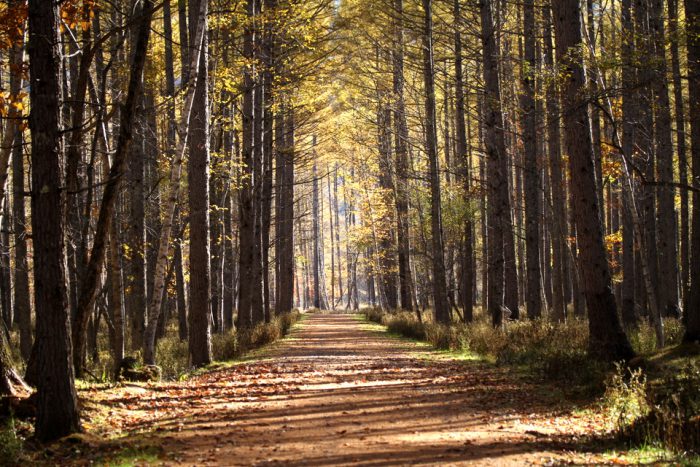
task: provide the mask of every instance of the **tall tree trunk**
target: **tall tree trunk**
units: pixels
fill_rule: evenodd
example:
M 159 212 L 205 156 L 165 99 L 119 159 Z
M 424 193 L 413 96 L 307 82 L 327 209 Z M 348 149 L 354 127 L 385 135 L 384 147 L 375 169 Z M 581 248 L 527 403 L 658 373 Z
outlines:
M 674 93 L 674 105 L 676 125 L 676 138 L 678 157 L 679 182 L 683 185 L 688 184 L 688 167 L 686 137 L 686 123 L 684 111 L 684 101 L 681 77 L 679 46 L 680 38 L 680 32 L 678 26 L 678 0 L 668 0 L 669 32 L 671 43 L 672 74 Z M 683 304 L 687 303 L 690 284 L 689 279 L 690 257 L 689 238 L 690 234 L 689 223 L 689 192 L 685 189 L 680 189 L 680 272 L 681 282 L 680 287 Z M 683 306 L 683 310 L 687 310 L 687 306 Z
M 404 94 L 404 31 L 403 0 L 394 0 L 395 19 L 394 30 L 393 73 L 394 111 L 394 148 L 396 160 L 396 198 L 398 257 L 400 300 L 402 309 L 409 310 L 413 309 L 411 272 L 410 267 L 410 246 L 408 205 L 408 130 L 406 120 Z
M 156 259 L 153 271 L 153 290 L 148 308 L 147 324 L 145 333 L 144 352 L 144 364 L 155 364 L 155 345 L 156 337 L 166 283 L 167 261 L 170 249 L 171 234 L 173 227 L 176 207 L 179 195 L 183 160 L 188 141 L 190 121 L 196 89 L 196 85 L 201 55 L 203 51 L 202 45 L 205 32 L 205 15 L 200 13 L 196 16 L 197 24 L 192 44 L 199 44 L 193 48 L 189 64 L 190 70 L 188 74 L 189 80 L 186 86 L 183 108 L 178 125 L 179 140 L 171 165 L 168 190 L 163 207 L 164 216 L 159 238 Z M 205 8 L 207 4 L 201 3 L 199 8 Z
M 465 105 L 461 31 L 462 23 L 459 0 L 453 0 L 453 12 L 455 32 L 454 40 L 455 46 L 455 107 L 456 131 L 455 135 L 456 155 L 456 165 L 458 169 L 459 180 L 463 188 L 466 198 L 470 195 L 471 184 L 469 166 L 470 155 L 468 151 L 467 132 L 465 122 L 466 115 Z M 464 223 L 462 236 L 460 240 L 460 265 L 459 284 L 460 302 L 463 307 L 463 317 L 465 322 L 472 322 L 473 316 L 474 294 L 473 294 L 475 275 L 473 258 L 473 229 L 472 220 L 469 216 Z
M 126 169 L 132 138 L 132 128 L 138 100 L 141 93 L 142 76 L 145 63 L 150 35 L 150 30 L 153 7 L 149 0 L 144 0 L 140 26 L 131 63 L 131 73 L 126 100 L 120 111 L 121 118 L 117 146 L 110 170 L 109 178 L 105 186 L 93 242 L 93 246 L 83 279 L 77 306 L 72 336 L 74 345 L 73 354 L 75 370 L 78 375 L 82 370 L 82 358 L 85 346 L 85 334 L 97 291 L 108 245 L 108 236 L 121 179 Z
M 313 307 L 319 309 L 325 309 L 326 305 L 323 299 L 321 292 L 322 287 L 321 282 L 321 251 L 322 245 L 320 241 L 320 224 L 319 189 L 317 165 L 314 161 L 312 175 L 312 212 L 313 260 Z M 316 142 L 316 138 L 314 135 L 313 145 L 315 148 Z
M 255 241 L 254 178 L 253 130 L 254 108 L 254 83 L 252 66 L 248 64 L 243 71 L 242 142 L 242 161 L 239 195 L 239 217 L 240 221 L 239 232 L 239 293 L 237 327 L 243 329 L 249 328 L 253 325 L 252 310 L 253 295 L 259 292 L 258 284 L 252 283 Z M 243 57 L 248 61 L 252 61 L 254 44 L 253 19 L 255 15 L 255 0 L 247 0 L 246 6 L 247 16 L 244 26 L 243 35 Z
M 522 97 L 524 153 L 524 172 L 525 196 L 527 273 L 526 304 L 528 318 L 533 319 L 540 317 L 542 313 L 540 255 L 540 218 L 542 214 L 540 188 L 540 170 L 537 156 L 538 152 L 537 142 L 538 138 L 536 125 L 535 102 L 535 75 L 536 71 L 535 52 L 536 32 L 535 23 L 534 0 L 525 0 L 523 8 L 523 29 L 525 33 L 524 52 L 525 71 L 522 77 L 524 92 Z
M 498 67 L 499 54 L 496 45 L 493 17 L 493 0 L 484 0 L 480 2 L 481 14 L 481 35 L 483 47 L 483 68 L 485 88 L 484 95 L 484 117 L 485 137 L 484 141 L 488 170 L 488 192 L 489 196 L 488 209 L 488 258 L 487 262 L 488 276 L 488 310 L 494 326 L 501 326 L 503 319 L 504 297 L 504 276 L 505 266 L 504 261 L 505 231 L 511 225 L 507 218 L 510 214 L 510 204 L 508 190 L 507 159 L 503 127 Z
M 14 124 L 8 124 L 6 130 L 8 141 L 13 134 L 12 162 L 13 214 L 14 248 L 14 318 L 19 328 L 20 334 L 20 352 L 25 361 L 30 357 L 32 342 L 30 291 L 29 286 L 29 268 L 27 254 L 27 237 L 25 203 L 25 178 L 23 140 L 22 131 L 13 130 Z M 23 61 L 24 30 L 22 33 L 22 42 L 14 44 L 10 52 L 10 70 L 18 70 Z M 22 87 L 22 78 L 18 72 L 11 72 L 10 77 L 10 95 L 17 96 Z
M 424 15 L 424 21 L 422 37 L 423 55 L 423 74 L 425 90 L 426 142 L 426 150 L 429 166 L 429 179 L 431 199 L 431 222 L 433 289 L 434 310 L 436 322 L 444 324 L 448 323 L 450 318 L 450 309 L 447 297 L 446 275 L 444 257 L 439 163 L 437 148 L 435 89 L 435 78 L 433 52 L 433 33 L 432 0 L 422 0 Z
M 65 266 L 64 223 L 65 192 L 63 186 L 61 159 L 60 106 L 60 62 L 58 33 L 60 16 L 58 4 L 41 0 L 30 0 L 28 9 L 30 94 L 31 111 L 29 121 L 32 144 L 32 231 L 34 258 L 34 298 L 37 318 L 36 339 L 32 352 L 33 382 L 37 388 L 37 411 L 35 427 L 36 437 L 42 441 L 50 441 L 80 430 L 80 423 L 71 357 L 72 351 Z
M 634 27 L 631 10 L 632 0 L 622 0 L 621 10 L 622 32 L 622 43 L 623 57 L 627 57 L 622 63 L 622 106 L 623 116 L 622 135 L 623 153 L 630 156 L 634 152 L 637 112 L 637 103 L 634 90 L 635 82 L 635 74 L 631 59 L 634 46 L 633 40 L 634 34 Z M 623 243 L 622 260 L 623 278 L 621 294 L 621 314 L 623 323 L 629 330 L 637 325 L 637 319 L 635 305 L 635 240 L 632 207 L 625 205 L 632 200 L 624 195 L 620 197 L 622 203 Z
M 588 307 L 589 325 L 589 352 L 596 357 L 612 361 L 630 358 L 635 355 L 619 321 L 610 272 L 605 250 L 600 207 L 598 203 L 590 126 L 585 103 L 580 101 L 585 82 L 585 74 L 581 58 L 571 51 L 582 44 L 579 0 L 562 0 L 553 3 L 553 7 L 558 61 L 568 77 L 562 84 L 562 93 L 564 104 L 564 122 L 566 149 L 569 159 L 570 172 L 578 180 L 572 186 L 580 260 L 579 267 L 583 289 Z
M 673 148 L 671 122 L 671 107 L 668 90 L 664 4 L 663 0 L 651 0 L 650 19 L 655 51 L 653 90 L 655 102 L 655 128 L 657 175 L 661 183 L 673 183 L 674 174 Z M 677 231 L 675 203 L 675 191 L 671 186 L 662 185 L 657 188 L 658 216 L 658 249 L 659 263 L 658 302 L 661 313 L 665 316 L 680 317 L 678 282 Z
M 190 274 L 189 301 L 188 307 L 189 315 L 189 348 L 191 364 L 198 367 L 209 364 L 212 358 L 211 339 L 211 307 L 210 228 L 209 202 L 210 154 L 208 74 L 208 43 L 207 24 L 208 0 L 190 0 L 189 37 L 197 36 L 196 28 L 202 28 L 204 32 L 200 46 L 198 68 L 195 94 L 191 112 L 190 125 L 188 176 L 190 231 L 190 252 L 189 256 Z
M 552 199 L 553 249 L 552 262 L 554 270 L 552 280 L 553 286 L 552 317 L 553 321 L 564 321 L 566 317 L 566 292 L 568 280 L 567 265 L 570 263 L 566 241 L 567 235 L 567 221 L 565 184 L 561 153 L 560 113 L 559 98 L 555 81 L 550 79 L 546 87 L 547 132 L 547 145 L 551 183 Z M 544 12 L 545 17 L 544 28 L 545 51 L 544 55 L 545 65 L 553 71 L 555 66 L 552 36 L 552 25 L 551 10 L 548 6 Z

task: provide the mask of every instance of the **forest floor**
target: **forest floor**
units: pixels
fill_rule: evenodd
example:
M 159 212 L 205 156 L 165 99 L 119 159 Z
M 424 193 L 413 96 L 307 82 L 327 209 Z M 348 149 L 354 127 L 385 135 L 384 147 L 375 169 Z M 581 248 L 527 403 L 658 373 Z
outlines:
M 574 463 L 618 463 L 619 459 L 603 454 L 599 443 L 590 440 L 603 422 L 601 413 L 581 410 L 563 399 L 554 387 L 489 363 L 430 350 L 426 345 L 388 336 L 380 327 L 364 322 L 357 314 L 308 314 L 287 338 L 264 350 L 253 359 L 202 372 L 182 382 L 123 385 L 117 388 L 84 390 L 81 395 L 85 408 L 87 434 L 78 439 L 71 452 L 51 452 L 48 461 L 62 464 L 157 465 L 349 465 L 460 464 L 477 465 L 554 465 Z

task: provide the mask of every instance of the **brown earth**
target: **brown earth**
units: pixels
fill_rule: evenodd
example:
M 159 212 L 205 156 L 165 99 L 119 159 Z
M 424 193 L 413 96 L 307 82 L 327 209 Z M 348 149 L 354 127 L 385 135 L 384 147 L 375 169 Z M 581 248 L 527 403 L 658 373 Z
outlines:
M 310 314 L 288 338 L 263 352 L 257 359 L 206 373 L 184 382 L 143 386 L 135 385 L 94 395 L 94 401 L 109 408 L 106 422 L 127 435 L 111 447 L 159 445 L 159 462 L 168 465 L 404 465 L 408 464 L 489 465 L 557 464 L 601 461 L 579 451 L 580 440 L 593 429 L 595 422 L 572 414 L 571 408 L 560 404 L 554 390 L 546 385 L 510 374 L 508 370 L 475 361 L 460 361 L 409 341 L 391 338 L 349 314 Z M 98 444 L 90 449 L 93 454 L 106 448 Z

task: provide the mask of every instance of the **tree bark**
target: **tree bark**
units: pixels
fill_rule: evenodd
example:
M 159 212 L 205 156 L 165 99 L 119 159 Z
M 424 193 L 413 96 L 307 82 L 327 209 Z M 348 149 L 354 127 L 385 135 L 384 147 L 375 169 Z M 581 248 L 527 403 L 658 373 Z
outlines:
M 202 28 L 203 33 L 199 51 L 192 54 L 199 56 L 196 84 L 190 119 L 188 178 L 190 230 L 190 253 L 189 257 L 190 277 L 188 314 L 189 348 L 191 364 L 197 368 L 211 363 L 211 299 L 210 238 L 209 189 L 210 179 L 209 95 L 208 90 L 208 43 L 207 24 L 208 0 L 190 0 L 189 37 L 197 37 L 197 29 Z
M 108 238 L 121 179 L 126 169 L 131 145 L 133 124 L 137 103 L 141 92 L 142 76 L 145 63 L 150 35 L 150 30 L 153 7 L 149 0 L 145 0 L 142 9 L 142 14 L 137 41 L 131 63 L 131 73 L 126 100 L 120 111 L 120 132 L 108 179 L 104 191 L 99 213 L 92 251 L 83 279 L 78 302 L 72 336 L 74 345 L 73 358 L 76 374 L 80 374 L 82 370 L 82 356 L 84 355 L 85 335 L 90 314 L 92 310 L 108 246 Z
M 423 59 L 423 72 L 425 99 L 426 152 L 429 165 L 429 180 L 431 199 L 431 222 L 433 289 L 434 310 L 436 323 L 447 324 L 450 319 L 450 309 L 447 298 L 446 273 L 445 269 L 441 205 L 441 195 L 439 165 L 437 146 L 434 61 L 433 56 L 433 33 L 432 0 L 422 0 L 424 15 L 424 21 L 422 35 Z
M 171 165 L 168 191 L 163 207 L 164 216 L 159 239 L 156 260 L 153 275 L 153 290 L 149 304 L 144 346 L 144 364 L 155 364 L 155 344 L 158 321 L 161 313 L 163 293 L 166 283 L 167 261 L 170 248 L 170 239 L 174 221 L 176 205 L 179 197 L 182 166 L 184 156 L 188 141 L 190 121 L 195 93 L 200 60 L 200 54 L 204 53 L 201 46 L 205 32 L 204 22 L 206 17 L 200 13 L 196 16 L 198 20 L 193 43 L 199 45 L 193 48 L 189 64 L 190 70 L 188 74 L 189 80 L 186 86 L 183 108 L 178 125 L 179 140 Z M 200 3 L 201 8 L 207 6 Z
M 570 174 L 578 180 L 572 187 L 580 262 L 579 267 L 583 289 L 588 307 L 589 325 L 589 351 L 595 357 L 611 361 L 630 358 L 635 355 L 619 321 L 610 272 L 605 250 L 600 207 L 598 202 L 590 127 L 585 101 L 580 101 L 585 82 L 585 74 L 581 57 L 574 51 L 582 45 L 580 10 L 579 0 L 563 0 L 553 3 L 553 8 L 558 60 L 567 76 L 562 85 L 562 95 L 564 103 L 564 122 L 566 151 L 569 156 Z
M 12 163 L 13 213 L 14 247 L 14 318 L 20 332 L 20 352 L 25 361 L 29 359 L 32 345 L 31 312 L 29 281 L 29 268 L 27 250 L 27 237 L 25 203 L 25 177 L 23 141 L 22 132 L 16 129 L 10 133 L 14 125 L 9 123 L 6 129 L 7 139 L 13 134 Z M 19 43 L 14 44 L 10 52 L 10 70 L 18 70 L 23 61 L 23 49 L 24 39 Z M 10 77 L 10 94 L 16 96 L 22 88 L 22 78 L 18 72 L 11 72 Z
M 689 103 L 689 119 L 691 126 L 691 144 L 692 176 L 693 186 L 697 187 L 700 183 L 700 2 L 686 0 L 685 4 L 686 34 L 688 41 L 687 53 L 688 59 L 688 73 L 690 98 Z M 690 290 L 688 302 L 684 342 L 700 342 L 700 191 L 693 191 L 691 252 L 692 258 L 690 270 Z
M 59 11 L 58 4 L 41 0 L 30 0 L 28 9 L 30 93 L 31 111 L 29 121 L 32 143 L 32 233 L 34 257 L 34 298 L 37 318 L 36 339 L 32 353 L 33 381 L 37 388 L 37 412 L 35 426 L 36 437 L 42 441 L 50 441 L 80 430 L 80 421 L 71 356 L 72 347 L 69 320 L 68 294 L 66 284 L 64 232 L 64 220 L 65 192 L 63 186 L 61 159 L 61 135 L 60 131 L 61 111 L 59 102 L 60 90 Z
M 503 321 L 504 295 L 504 279 L 505 263 L 504 259 L 505 231 L 510 224 L 507 218 L 510 214 L 510 204 L 508 191 L 507 158 L 503 128 L 503 121 L 498 70 L 499 55 L 496 45 L 493 17 L 493 0 L 484 0 L 480 2 L 481 14 L 481 35 L 483 47 L 483 68 L 485 88 L 484 93 L 484 120 L 485 136 L 484 141 L 488 174 L 488 254 L 487 264 L 488 276 L 488 292 L 487 307 L 492 319 L 493 326 L 501 326 Z
M 466 113 L 465 104 L 461 30 L 462 24 L 460 0 L 454 0 L 453 5 L 455 57 L 455 106 L 456 132 L 455 136 L 456 154 L 456 164 L 458 168 L 458 177 L 464 191 L 464 196 L 469 200 L 471 185 L 469 165 L 470 154 L 468 150 L 467 131 L 465 123 Z M 460 269 L 458 290 L 460 294 L 460 302 L 463 307 L 463 317 L 465 322 L 473 321 L 474 289 L 475 273 L 473 259 L 473 224 L 471 218 L 467 218 L 464 223 L 462 236 L 460 240 Z
M 538 158 L 537 135 L 535 107 L 535 75 L 536 71 L 535 52 L 536 35 L 534 5 L 534 0 L 525 0 L 523 5 L 524 55 L 525 69 L 522 77 L 524 92 L 522 98 L 524 154 L 525 213 L 526 219 L 526 260 L 527 268 L 526 307 L 528 318 L 533 319 L 540 317 L 542 312 L 540 254 L 540 219 L 542 214 L 540 190 L 540 171 Z
M 246 65 L 243 71 L 242 142 L 242 161 L 239 195 L 239 217 L 240 221 L 239 232 L 239 293 L 237 323 L 237 328 L 246 329 L 252 327 L 252 304 L 253 294 L 258 292 L 256 284 L 251 282 L 253 270 L 255 239 L 254 178 L 254 163 L 253 146 L 254 90 L 253 71 L 251 65 Z M 252 61 L 254 44 L 253 19 L 255 15 L 255 0 L 247 0 L 246 6 L 247 16 L 244 26 L 243 37 L 243 57 L 248 61 Z

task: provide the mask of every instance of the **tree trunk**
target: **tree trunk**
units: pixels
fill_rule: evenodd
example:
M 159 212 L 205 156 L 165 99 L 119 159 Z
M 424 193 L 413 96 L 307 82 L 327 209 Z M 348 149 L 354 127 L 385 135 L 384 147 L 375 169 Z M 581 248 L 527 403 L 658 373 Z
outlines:
M 72 338 L 75 345 L 73 357 L 76 374 L 82 372 L 82 358 L 85 346 L 85 333 L 97 291 L 108 245 L 108 238 L 121 179 L 126 169 L 132 138 L 132 128 L 138 100 L 141 93 L 142 76 L 145 63 L 150 35 L 150 28 L 153 11 L 152 2 L 145 0 L 142 9 L 142 14 L 137 41 L 131 63 L 131 73 L 126 100 L 120 111 L 120 131 L 117 146 L 110 170 L 109 178 L 105 186 L 89 261 L 83 279 L 77 306 Z
M 239 230 L 239 293 L 237 327 L 241 329 L 246 329 L 252 327 L 252 304 L 253 294 L 259 292 L 256 284 L 251 282 L 253 270 L 255 238 L 254 179 L 254 159 L 253 150 L 254 86 L 252 65 L 247 65 L 243 71 L 242 144 L 242 159 L 241 176 L 239 192 L 239 217 L 240 221 Z M 255 0 L 247 0 L 246 6 L 247 16 L 243 33 L 243 56 L 248 62 L 253 60 L 253 41 L 254 35 L 252 22 L 255 15 Z
M 567 76 L 562 86 L 562 94 L 564 102 L 564 122 L 566 149 L 569 159 L 570 172 L 577 182 L 572 184 L 572 191 L 580 261 L 579 266 L 583 289 L 588 307 L 589 325 L 589 352 L 596 357 L 612 361 L 634 357 L 634 352 L 619 322 L 609 267 L 604 244 L 601 214 L 598 202 L 590 127 L 585 102 L 581 102 L 582 91 L 585 85 L 585 74 L 581 58 L 572 51 L 582 44 L 579 0 L 563 0 L 553 3 L 553 8 L 558 60 Z
M 691 143 L 692 175 L 693 185 L 697 188 L 700 180 L 700 2 L 686 0 L 685 5 L 686 27 L 686 35 L 688 39 L 688 70 L 690 98 L 689 103 L 689 119 L 691 126 Z M 690 273 L 690 290 L 686 315 L 686 331 L 684 337 L 685 342 L 700 342 L 700 191 L 695 190 L 693 194 L 691 252 L 692 257 Z
M 444 260 L 443 232 L 442 225 L 440 175 L 437 147 L 434 62 L 433 55 L 433 33 L 432 0 L 422 0 L 424 15 L 424 27 L 422 36 L 423 56 L 423 74 L 425 90 L 426 142 L 426 150 L 429 166 L 429 179 L 431 198 L 431 222 L 433 289 L 434 310 L 436 322 L 444 324 L 448 323 L 450 318 L 450 309 L 447 298 L 446 274 Z
M 453 12 L 455 32 L 454 42 L 455 46 L 455 106 L 456 130 L 455 135 L 456 155 L 459 179 L 464 191 L 464 196 L 469 199 L 471 187 L 469 164 L 470 155 L 468 151 L 467 132 L 465 122 L 466 115 L 465 105 L 461 30 L 462 24 L 459 0 L 453 0 Z M 463 317 L 465 322 L 471 322 L 473 317 L 474 293 L 473 295 L 475 273 L 472 259 L 473 253 L 473 229 L 472 220 L 469 216 L 465 220 L 462 236 L 460 240 L 460 269 L 458 290 L 460 294 L 460 302 L 463 307 Z
M 528 318 L 533 319 L 540 317 L 542 312 L 540 256 L 540 219 L 542 215 L 540 185 L 540 171 L 538 159 L 537 135 L 535 105 L 535 75 L 536 71 L 535 52 L 536 33 L 535 24 L 534 0 L 525 0 L 523 8 L 524 52 L 525 71 L 522 77 L 524 92 L 522 98 L 524 153 L 524 168 L 526 232 L 526 260 L 527 268 L 526 307 Z
M 413 308 L 412 291 L 413 287 L 411 279 L 410 258 L 409 218 L 408 211 L 409 204 L 408 195 L 408 130 L 406 120 L 404 94 L 404 31 L 403 0 L 394 0 L 395 19 L 394 30 L 393 77 L 394 107 L 394 148 L 396 160 L 396 195 L 399 289 L 401 308 L 409 311 Z
M 14 249 L 14 317 L 20 332 L 20 352 L 25 361 L 29 359 L 32 345 L 31 310 L 29 282 L 29 270 L 27 250 L 27 237 L 25 203 L 25 177 L 23 141 L 22 132 L 15 129 L 13 133 L 12 164 L 13 211 Z M 23 39 L 22 42 L 14 44 L 10 53 L 10 68 L 17 71 L 23 60 Z M 18 95 L 22 87 L 22 76 L 14 71 L 10 76 L 10 95 Z M 6 128 L 7 141 L 10 137 L 10 132 L 15 124 L 8 124 Z
M 622 135 L 623 153 L 630 156 L 634 151 L 637 113 L 637 104 L 634 91 L 635 81 L 634 66 L 630 63 L 634 47 L 633 39 L 634 29 L 631 13 L 632 0 L 622 0 L 621 8 L 623 40 L 622 47 L 624 60 L 622 66 L 622 106 L 623 116 Z M 623 195 L 621 199 L 622 204 L 623 242 L 622 260 L 623 278 L 621 294 L 621 310 L 622 322 L 627 329 L 631 329 L 637 326 L 637 319 L 635 307 L 635 240 L 632 207 L 625 204 L 632 200 Z
M 553 321 L 564 321 L 566 317 L 566 292 L 568 280 L 567 267 L 569 260 L 567 244 L 567 223 L 565 183 L 562 165 L 561 149 L 560 116 L 559 96 L 557 92 L 555 80 L 549 80 L 546 89 L 547 132 L 547 145 L 549 160 L 549 167 L 551 182 L 552 199 L 553 249 L 552 262 L 554 270 L 552 280 L 553 285 L 552 316 Z M 545 53 L 544 57 L 545 65 L 555 71 L 554 54 L 552 39 L 552 27 L 551 8 L 546 8 L 544 12 L 545 16 L 544 27 Z
M 34 259 L 34 298 L 36 310 L 36 341 L 32 350 L 33 382 L 37 388 L 37 411 L 35 427 L 36 437 L 42 441 L 51 441 L 80 430 L 80 424 L 71 358 L 72 351 L 66 282 L 64 238 L 64 216 L 65 196 L 61 166 L 61 137 L 60 128 L 61 114 L 59 102 L 60 91 L 59 24 L 60 16 L 58 4 L 41 0 L 30 0 L 28 10 L 29 26 L 29 39 L 28 43 L 31 111 L 29 121 L 32 144 L 32 232 Z
M 488 227 L 489 225 L 487 266 L 488 272 L 488 311 L 492 318 L 492 326 L 501 326 L 503 321 L 504 295 L 504 260 L 505 232 L 510 224 L 507 218 L 510 214 L 510 206 L 508 190 L 507 159 L 503 129 L 503 122 L 498 71 L 499 54 L 496 47 L 495 32 L 493 21 L 493 0 L 483 0 L 480 5 L 481 9 L 481 28 L 483 51 L 483 68 L 485 88 L 484 103 L 485 150 L 488 167 Z
M 164 216 L 159 239 L 156 260 L 153 275 L 153 290 L 149 304 L 144 346 L 144 364 L 155 364 L 155 345 L 157 328 L 162 306 L 163 293 L 166 283 L 167 261 L 170 248 L 170 239 L 174 221 L 176 205 L 179 196 L 182 166 L 184 156 L 188 141 L 190 121 L 195 93 L 197 88 L 196 84 L 202 50 L 203 37 L 205 33 L 205 17 L 201 12 L 196 16 L 197 24 L 193 44 L 197 44 L 190 57 L 190 72 L 188 73 L 189 81 L 185 87 L 186 91 L 183 108 L 178 125 L 179 141 L 171 165 L 168 191 L 163 207 Z M 207 7 L 202 2 L 201 7 Z
M 666 38 L 664 22 L 664 0 L 651 0 L 650 19 L 655 51 L 653 90 L 655 102 L 655 128 L 657 175 L 661 183 L 672 183 L 674 178 L 673 148 L 671 122 L 671 105 L 669 100 L 666 55 Z M 680 317 L 678 286 L 678 275 L 677 238 L 675 200 L 675 191 L 671 186 L 657 186 L 658 218 L 658 249 L 659 263 L 658 302 L 661 313 L 665 316 Z
M 210 154 L 208 72 L 208 43 L 207 24 L 208 0 L 190 0 L 189 37 L 197 36 L 197 28 L 202 28 L 203 32 L 199 51 L 192 54 L 199 56 L 197 76 L 190 120 L 188 179 L 190 230 L 190 252 L 189 256 L 190 276 L 188 314 L 189 348 L 191 364 L 197 368 L 211 363 L 211 299 L 210 241 L 209 188 Z
M 668 0 L 669 34 L 671 41 L 672 75 L 674 92 L 676 129 L 676 139 L 678 155 L 679 181 L 682 185 L 688 184 L 688 167 L 686 137 L 686 123 L 684 111 L 684 101 L 681 77 L 679 46 L 680 39 L 678 25 L 678 0 Z M 685 189 L 680 189 L 680 272 L 681 282 L 680 287 L 683 303 L 687 303 L 690 285 L 689 278 L 690 258 L 689 239 L 690 234 L 689 223 L 689 192 Z M 683 306 L 683 310 L 687 310 L 687 306 Z

